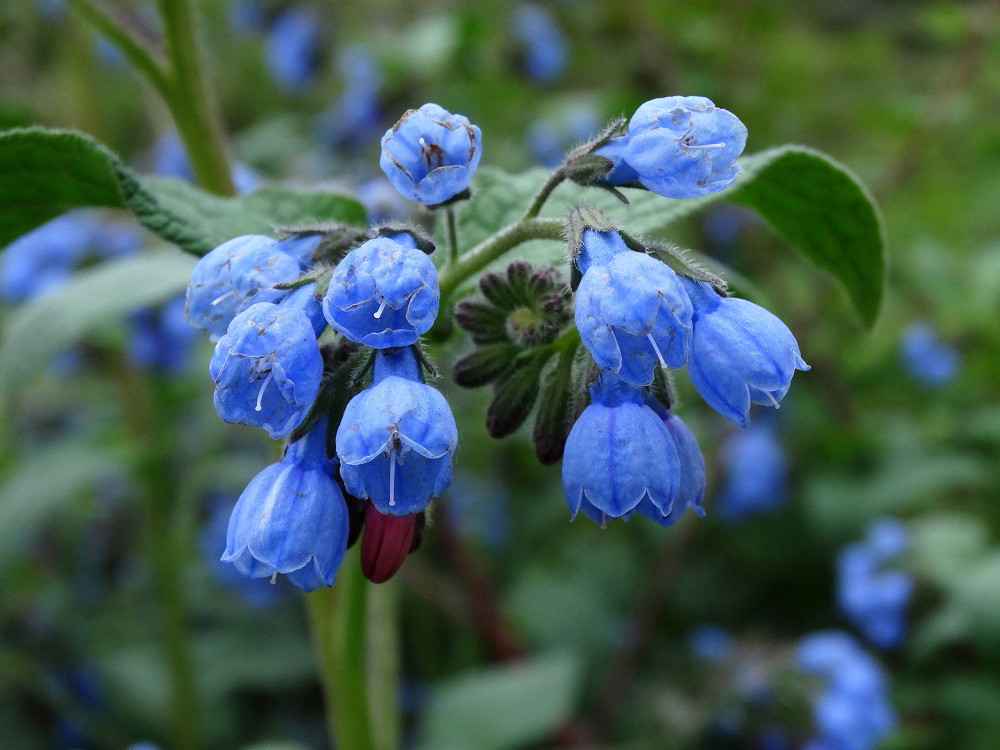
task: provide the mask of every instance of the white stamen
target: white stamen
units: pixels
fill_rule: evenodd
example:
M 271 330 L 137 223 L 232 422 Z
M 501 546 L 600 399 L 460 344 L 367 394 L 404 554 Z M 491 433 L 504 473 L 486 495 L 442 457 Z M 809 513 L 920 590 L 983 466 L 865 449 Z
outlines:
M 210 303 L 210 306 L 214 306 L 223 300 L 231 296 L 236 294 L 236 290 L 232 290 L 221 295 L 215 299 Z
M 374 314 L 374 318 L 380 318 L 386 306 L 386 302 L 383 300 Z
M 424 138 L 421 136 L 418 140 L 418 142 L 422 148 L 426 146 L 426 142 Z
M 647 336 L 659 361 L 660 365 L 662 369 L 668 369 L 668 366 L 664 359 L 660 350 L 652 335 L 651 331 Z
M 725 147 L 726 143 L 716 143 L 712 144 L 701 144 L 693 145 L 690 147 L 699 148 L 721 148 Z
M 390 462 L 389 491 L 390 489 L 389 498 L 389 507 L 395 506 L 394 491 L 395 476 L 396 456 L 396 451 L 394 447 L 390 452 L 389 458 Z
M 272 575 L 270 579 L 270 583 L 273 585 L 276 584 L 278 574 L 276 570 Z
M 780 405 L 771 392 L 765 390 L 765 393 L 770 400 L 772 405 L 775 409 L 779 409 Z
M 262 411 L 262 399 L 265 389 L 272 379 L 273 375 L 273 371 L 268 374 L 259 391 L 256 403 L 255 411 Z

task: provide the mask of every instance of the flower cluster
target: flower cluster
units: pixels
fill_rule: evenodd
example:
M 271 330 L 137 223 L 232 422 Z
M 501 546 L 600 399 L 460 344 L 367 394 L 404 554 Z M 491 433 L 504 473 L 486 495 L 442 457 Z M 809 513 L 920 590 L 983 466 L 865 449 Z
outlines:
M 687 366 L 694 387 L 709 405 L 739 427 L 747 428 L 751 403 L 776 406 L 788 390 L 794 369 L 808 369 L 788 328 L 771 313 L 745 300 L 722 296 L 710 283 L 675 273 L 668 265 L 646 253 L 632 250 L 624 235 L 612 227 L 586 227 L 570 250 L 582 275 L 575 297 L 575 321 L 582 343 L 602 373 L 591 390 L 592 401 L 573 427 L 567 442 L 562 478 L 570 508 L 603 522 L 606 517 L 626 517 L 634 510 L 664 524 L 672 523 L 688 505 L 699 509 L 704 489 L 704 472 L 697 444 L 680 419 L 666 410 L 657 420 L 656 404 L 644 390 L 653 385 L 657 371 Z
M 885 518 L 876 521 L 869 527 L 867 537 L 861 542 L 847 546 L 840 552 L 837 562 L 837 598 L 841 610 L 872 644 L 884 649 L 893 648 L 899 644 L 905 634 L 905 610 L 913 591 L 913 579 L 901 570 L 887 570 L 885 566 L 895 563 L 906 551 L 909 536 L 905 525 L 893 519 Z
M 804 746 L 807 750 L 819 750 L 829 748 L 863 750 L 876 746 L 895 726 L 895 716 L 888 699 L 888 684 L 883 668 L 847 634 L 839 631 L 825 631 L 808 635 L 799 642 L 796 655 L 799 668 L 805 673 L 822 678 L 823 688 L 813 697 L 813 717 L 817 735 Z

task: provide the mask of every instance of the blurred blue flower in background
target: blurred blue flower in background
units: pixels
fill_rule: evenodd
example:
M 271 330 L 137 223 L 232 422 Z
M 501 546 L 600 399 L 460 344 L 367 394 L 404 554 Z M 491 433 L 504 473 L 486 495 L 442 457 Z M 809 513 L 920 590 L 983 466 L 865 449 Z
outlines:
M 129 318 L 131 334 L 127 348 L 129 359 L 138 366 L 175 374 L 184 369 L 190 361 L 193 348 L 199 336 L 198 330 L 189 324 L 184 311 L 185 299 L 183 295 L 178 295 L 157 308 L 143 308 L 132 313 Z
M 537 162 L 546 167 L 551 168 L 556 166 L 563 160 L 565 153 L 575 145 L 589 139 L 601 126 L 599 114 L 593 106 L 579 105 L 560 112 L 558 116 L 537 120 L 530 126 L 526 136 L 528 147 Z
M 263 30 L 266 20 L 264 12 L 259 0 L 229 0 L 227 4 L 227 18 L 231 27 L 244 32 L 258 32 Z
M 497 478 L 474 474 L 468 471 L 456 471 L 445 508 L 449 520 L 461 534 L 478 539 L 488 547 L 495 549 L 501 547 L 506 540 L 509 532 L 509 489 L 506 483 Z
M 874 747 L 892 731 L 896 723 L 896 718 L 888 697 L 887 677 L 882 667 L 847 634 L 839 631 L 825 631 L 807 635 L 798 643 L 796 657 L 798 666 L 802 671 L 822 678 L 822 688 L 812 697 L 813 717 L 817 736 L 804 745 L 804 750 L 867 750 Z
M 723 443 L 720 452 L 724 480 L 716 500 L 720 518 L 733 521 L 775 509 L 784 503 L 787 493 L 787 464 L 784 450 L 779 440 L 775 427 L 767 421 L 759 420 L 754 422 L 744 431 L 733 432 Z
M 23 235 L 9 244 L 0 257 L 0 295 L 7 302 L 23 302 L 60 285 L 68 279 L 77 265 L 98 246 L 101 235 L 101 224 L 96 215 L 88 211 L 72 211 L 58 217 Z
M 411 210 L 411 205 L 394 187 L 385 177 L 379 176 L 368 180 L 360 185 L 356 191 L 356 196 L 365 208 L 367 213 L 368 224 L 373 225 L 395 220 L 404 220 L 409 217 Z
M 356 147 L 379 134 L 381 117 L 378 100 L 382 77 L 376 62 L 370 52 L 363 45 L 353 45 L 342 50 L 337 59 L 337 69 L 344 81 L 344 87 L 332 104 L 319 118 L 319 127 L 323 140 L 333 147 Z
M 294 94 L 301 94 L 312 80 L 317 68 L 321 45 L 320 21 L 314 12 L 305 7 L 294 7 L 287 10 L 276 19 L 270 29 L 266 40 L 265 57 L 267 66 L 276 82 L 287 91 Z
M 903 331 L 900 340 L 900 354 L 904 365 L 909 375 L 922 384 L 931 387 L 938 387 L 946 385 L 954 379 L 959 369 L 960 359 L 957 349 L 941 341 L 938 333 L 930 323 L 925 321 L 919 321 L 911 324 Z
M 515 37 L 524 47 L 524 68 L 529 77 L 540 82 L 550 82 L 558 78 L 565 68 L 567 62 L 568 50 L 567 40 L 556 24 L 555 19 L 549 11 L 534 3 L 522 3 L 515 8 L 512 20 L 512 31 Z
M 896 562 L 906 551 L 910 535 L 905 525 L 895 519 L 883 518 L 871 523 L 865 540 L 845 547 L 837 558 L 837 600 L 842 612 L 863 634 L 873 644 L 884 649 L 895 647 L 900 643 L 905 633 L 905 610 L 913 591 L 913 579 L 901 570 L 887 570 L 886 566 Z
M 194 174 L 186 151 L 182 142 L 174 131 L 165 131 L 159 135 L 150 150 L 150 158 L 152 169 L 157 175 L 190 181 L 194 181 Z M 231 170 L 231 176 L 236 191 L 241 194 L 250 192 L 260 185 L 262 180 L 249 166 L 241 162 L 235 162 Z
M 703 623 L 694 627 L 688 635 L 688 648 L 690 652 L 700 658 L 713 663 L 721 662 L 729 653 L 732 647 L 732 638 L 724 628 L 713 624 Z

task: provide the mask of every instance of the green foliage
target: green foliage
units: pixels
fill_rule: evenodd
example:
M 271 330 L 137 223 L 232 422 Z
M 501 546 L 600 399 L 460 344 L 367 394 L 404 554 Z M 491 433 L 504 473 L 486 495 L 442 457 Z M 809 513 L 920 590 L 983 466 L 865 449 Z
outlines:
M 122 208 L 131 211 L 145 228 L 186 251 L 199 256 L 236 235 L 255 233 L 274 234 L 274 226 L 329 221 L 363 224 L 365 211 L 355 199 L 335 193 L 299 190 L 281 186 L 268 186 L 243 196 L 228 198 L 216 197 L 179 180 L 160 178 L 141 178 L 123 164 L 115 154 L 89 136 L 75 131 L 29 128 L 0 132 L 0 245 L 4 245 L 41 224 L 73 208 L 90 207 Z

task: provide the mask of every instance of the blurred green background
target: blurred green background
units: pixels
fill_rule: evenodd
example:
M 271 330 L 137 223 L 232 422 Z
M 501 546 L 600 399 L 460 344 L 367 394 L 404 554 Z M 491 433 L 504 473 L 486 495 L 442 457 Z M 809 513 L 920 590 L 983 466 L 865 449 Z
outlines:
M 812 370 L 798 376 L 774 423 L 788 469 L 777 506 L 736 520 L 715 512 L 715 497 L 727 479 L 722 448 L 733 430 L 702 404 L 682 377 L 680 414 L 699 437 L 709 476 L 705 519 L 689 516 L 669 530 L 643 523 L 570 524 L 556 468 L 535 462 L 528 427 L 500 442 L 487 437 L 482 422 L 489 394 L 441 382 L 460 424 L 455 485 L 436 505 L 423 545 L 390 585 L 398 605 L 405 745 L 416 747 L 764 747 L 763 732 L 779 726 L 793 747 L 811 735 L 807 686 L 789 668 L 790 649 L 808 631 L 852 627 L 835 603 L 837 552 L 883 515 L 904 521 L 912 542 L 901 565 L 916 581 L 903 645 L 877 656 L 889 672 L 898 725 L 885 748 L 995 748 L 1000 730 L 1000 378 L 1000 47 L 997 5 L 989 2 L 598 2 L 567 0 L 543 4 L 565 40 L 566 64 L 549 81 L 530 76 L 513 3 L 407 2 L 307 3 L 315 34 L 306 83 L 294 91 L 277 81 L 267 54 L 271 24 L 291 3 L 260 0 L 258 22 L 241 23 L 233 3 L 198 1 L 209 76 L 233 156 L 262 179 L 356 190 L 378 175 L 378 138 L 404 110 L 432 100 L 482 127 L 485 163 L 515 171 L 540 162 L 539 128 L 553 130 L 564 149 L 578 140 L 572 118 L 598 126 L 656 96 L 700 94 L 737 114 L 749 128 L 748 153 L 791 142 L 819 148 L 850 167 L 870 187 L 883 212 L 890 253 L 888 290 L 881 320 L 870 335 L 862 330 L 839 290 L 749 214 L 716 209 L 683 224 L 669 239 L 715 256 L 752 281 L 752 297 L 790 325 Z M 73 350 L 73 363 L 55 362 L 4 403 L 0 476 L 0 747 L 121 748 L 144 739 L 171 747 L 172 730 L 158 610 L 156 508 L 164 508 L 181 578 L 206 748 L 321 748 L 327 740 L 301 595 L 285 586 L 248 588 L 218 569 L 225 528 L 209 522 L 273 456 L 272 445 L 249 429 L 223 425 L 212 410 L 207 341 L 170 373 L 139 366 L 128 357 L 128 322 L 112 321 Z M 157 98 L 61 3 L 21 0 L 0 7 L 0 127 L 43 125 L 84 129 L 146 173 L 157 167 L 153 147 L 171 124 Z M 377 123 L 349 137 L 331 130 L 323 116 L 351 85 L 343 54 L 362 48 L 377 71 Z M 926 322 L 958 360 L 954 374 L 930 385 L 901 349 L 901 338 L 914 322 Z M 704 622 L 722 626 L 733 640 L 725 658 L 712 661 L 691 652 L 689 635 Z M 161 505 L 140 503 L 150 444 L 170 476 Z M 454 343 L 434 351 L 444 373 L 463 350 Z M 139 3 L 120 3 L 141 22 L 154 20 Z M 748 698 L 747 683 L 766 685 L 770 698 Z M 10 301 L 0 308 L 0 325 L 17 312 Z

